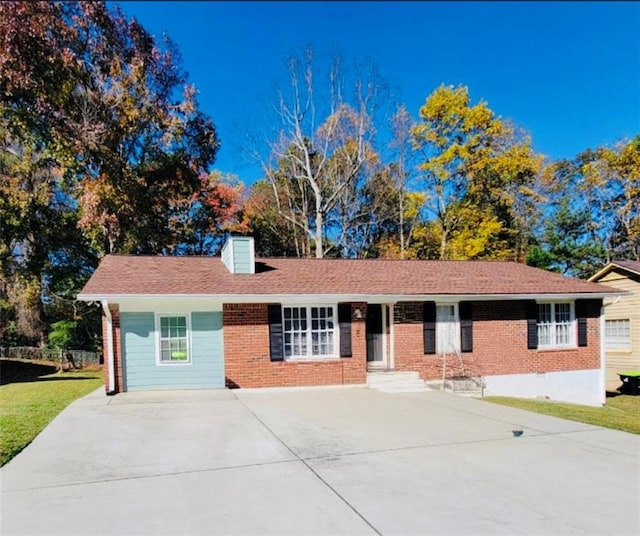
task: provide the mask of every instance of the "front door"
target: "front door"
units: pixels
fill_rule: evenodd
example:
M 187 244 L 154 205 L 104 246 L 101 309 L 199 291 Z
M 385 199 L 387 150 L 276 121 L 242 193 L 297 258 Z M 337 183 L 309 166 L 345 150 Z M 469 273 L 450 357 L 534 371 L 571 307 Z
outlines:
M 368 366 L 371 368 L 384 368 L 386 364 L 383 340 L 383 319 L 382 306 L 379 304 L 368 304 L 367 308 L 366 323 L 367 359 Z

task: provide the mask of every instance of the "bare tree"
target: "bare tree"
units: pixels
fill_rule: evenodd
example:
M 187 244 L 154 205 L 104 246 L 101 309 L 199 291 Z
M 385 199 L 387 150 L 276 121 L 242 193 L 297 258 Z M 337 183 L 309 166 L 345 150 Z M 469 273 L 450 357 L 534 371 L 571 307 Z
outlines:
M 404 105 L 399 105 L 396 110 L 391 120 L 392 139 L 389 145 L 394 154 L 394 162 L 390 167 L 397 192 L 398 205 L 397 211 L 400 247 L 400 257 L 404 259 L 411 237 L 411 229 L 415 223 L 416 217 L 410 218 L 410 228 L 406 230 L 408 202 L 407 195 L 409 190 L 412 166 L 412 159 L 413 153 L 411 144 L 412 140 L 411 131 L 413 123 L 409 113 Z
M 309 255 L 313 249 L 317 258 L 323 257 L 327 251 L 327 219 L 346 189 L 350 188 L 367 169 L 367 165 L 372 159 L 372 146 L 375 133 L 372 118 L 382 86 L 374 72 L 366 82 L 356 78 L 351 92 L 346 90 L 347 78 L 342 74 L 340 58 L 335 57 L 325 79 L 315 82 L 312 53 L 308 48 L 302 58 L 292 57 L 288 64 L 288 88 L 277 91 L 276 112 L 279 125 L 278 135 L 269 142 L 269 159 L 262 161 L 264 172 L 272 187 L 279 215 L 302 231 L 308 239 L 306 251 Z

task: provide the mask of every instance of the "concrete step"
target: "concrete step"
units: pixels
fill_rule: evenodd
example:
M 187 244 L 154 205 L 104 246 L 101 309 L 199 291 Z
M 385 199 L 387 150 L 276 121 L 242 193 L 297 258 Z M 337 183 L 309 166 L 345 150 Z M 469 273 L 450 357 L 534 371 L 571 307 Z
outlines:
M 448 379 L 447 382 L 449 382 L 452 387 L 453 391 L 482 391 L 484 384 L 483 378 L 474 376 L 474 377 L 468 376 L 470 377 L 461 377 Z
M 429 380 L 425 382 L 425 387 L 429 390 L 433 390 L 453 393 L 457 395 L 471 397 L 481 397 L 483 394 L 484 383 L 482 377 L 467 378 L 447 378 L 444 382 L 444 389 L 442 380 Z
M 417 372 L 397 372 L 391 371 L 389 372 L 371 372 L 367 374 L 367 382 L 370 384 L 381 385 L 385 385 L 418 381 L 422 382 Z
M 382 392 L 393 392 L 397 393 L 406 392 L 417 392 L 425 390 L 425 383 L 420 378 L 418 372 L 390 371 L 383 372 L 371 372 L 367 374 L 367 387 L 378 390 Z
M 440 380 L 427 380 L 423 383 L 425 383 L 425 387 L 427 390 L 438 391 L 442 391 L 442 381 Z
M 415 386 L 406 386 L 384 387 L 373 387 L 369 386 L 369 388 L 374 389 L 380 392 L 387 393 L 414 393 L 427 391 L 423 385 L 417 385 Z
M 482 398 L 483 395 L 481 390 L 476 390 L 478 391 L 453 391 L 453 394 L 460 396 L 474 398 Z

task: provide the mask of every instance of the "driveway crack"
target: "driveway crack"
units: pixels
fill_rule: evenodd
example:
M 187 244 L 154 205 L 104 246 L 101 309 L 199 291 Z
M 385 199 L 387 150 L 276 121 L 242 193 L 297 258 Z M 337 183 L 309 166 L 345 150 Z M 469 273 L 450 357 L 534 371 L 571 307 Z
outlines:
M 370 521 L 335 488 L 316 471 L 307 461 L 308 458 L 302 458 L 263 421 L 246 403 L 236 396 L 236 400 L 283 446 L 301 463 L 324 485 L 364 522 L 368 526 L 378 535 L 382 536 L 382 532 L 375 527 Z

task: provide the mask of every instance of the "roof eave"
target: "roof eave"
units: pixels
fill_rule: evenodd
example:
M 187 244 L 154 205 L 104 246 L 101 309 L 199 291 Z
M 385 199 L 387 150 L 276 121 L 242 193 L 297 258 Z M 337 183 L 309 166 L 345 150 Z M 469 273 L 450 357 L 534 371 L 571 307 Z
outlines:
M 635 270 L 626 266 L 616 263 L 618 262 L 613 261 L 599 271 L 588 279 L 588 281 L 594 282 L 605 275 L 606 275 L 610 272 L 615 268 L 617 268 L 636 275 L 640 275 L 640 271 Z
M 540 299 L 554 300 L 571 299 L 583 299 L 587 298 L 600 299 L 628 295 L 625 291 L 603 292 L 539 293 L 511 294 L 78 294 L 77 299 L 83 301 L 99 301 L 106 300 L 112 303 L 135 300 L 167 300 L 181 299 L 212 300 L 223 303 L 276 303 L 287 302 L 310 303 L 361 302 L 380 303 L 390 303 L 412 301 L 430 301 L 455 302 L 468 300 L 481 301 L 493 301 L 502 300 L 506 301 Z

